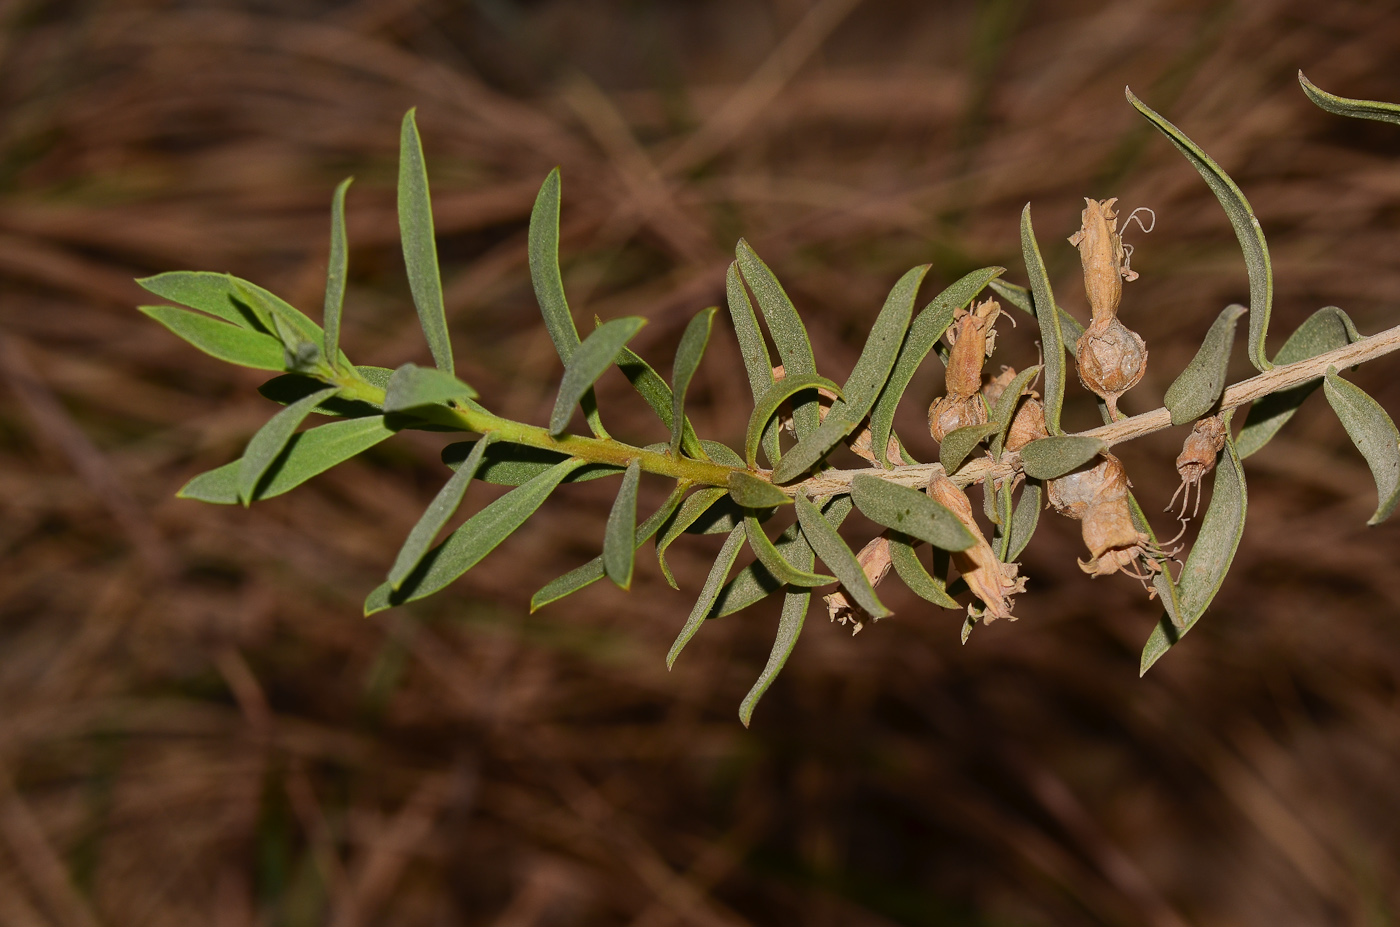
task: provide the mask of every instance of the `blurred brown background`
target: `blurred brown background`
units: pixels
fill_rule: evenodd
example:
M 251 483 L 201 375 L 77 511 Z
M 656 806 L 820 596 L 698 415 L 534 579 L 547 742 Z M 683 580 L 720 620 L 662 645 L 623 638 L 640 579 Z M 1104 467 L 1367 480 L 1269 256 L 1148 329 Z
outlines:
M 1123 315 L 1152 348 L 1146 381 L 1123 401 L 1129 413 L 1154 408 L 1220 307 L 1247 294 L 1243 264 L 1226 220 L 1195 171 L 1122 100 L 1124 83 L 1191 135 L 1241 183 L 1270 237 L 1277 284 L 1271 351 L 1313 309 L 1335 302 L 1369 332 L 1394 324 L 1400 281 L 1400 130 L 1324 115 L 1298 91 L 1295 70 L 1340 94 L 1400 101 L 1400 18 L 1390 2 L 742 0 L 359 0 L 0 0 L 0 769 L 0 923 L 8 925 L 685 925 L 1394 924 L 1400 916 L 1400 594 L 1395 525 L 1365 529 L 1375 495 L 1367 470 L 1318 396 L 1249 468 L 1252 514 L 1237 565 L 1199 629 L 1140 681 L 1137 654 L 1158 612 L 1131 580 L 1081 577 L 1077 525 L 1048 514 L 1024 561 L 1032 582 L 1017 615 L 958 644 L 959 617 L 882 586 L 897 615 L 854 638 L 813 611 L 802 641 L 746 731 L 734 716 L 772 641 L 774 603 L 705 627 L 669 675 L 662 661 L 718 542 L 687 538 L 672 550 L 686 594 L 669 591 L 647 557 L 630 595 L 604 584 L 529 616 L 530 593 L 599 550 L 610 485 L 567 486 L 490 560 L 435 600 L 365 621 L 359 607 L 441 480 L 440 436 L 409 434 L 249 512 L 174 500 L 186 478 L 233 458 L 274 407 L 253 391 L 262 376 L 208 359 L 137 314 L 133 277 L 170 269 L 230 270 L 318 312 L 333 184 L 352 173 L 346 347 L 358 364 L 426 359 L 403 277 L 392 204 L 399 118 L 416 105 L 431 173 L 448 306 L 462 374 L 500 412 L 544 421 L 559 371 L 528 286 L 523 233 L 534 190 L 552 165 L 564 167 L 564 273 L 576 317 L 650 316 L 634 346 L 663 370 L 687 319 L 722 298 L 722 272 L 741 234 L 772 264 L 805 314 L 822 368 L 843 379 L 888 286 L 913 263 L 933 262 L 924 300 L 969 268 L 999 262 L 1023 283 L 1016 222 L 1029 200 L 1062 303 L 1085 316 L 1072 233 L 1085 194 L 1156 208 L 1158 228 L 1138 243 Z M 690 394 L 701 433 L 733 442 L 742 433 L 748 395 L 726 321 Z M 1180 431 L 1126 447 L 1123 457 L 1149 510 L 1167 503 Z M 660 433 L 619 379 L 599 388 L 612 431 L 644 443 Z M 919 421 L 942 376 L 934 363 L 916 382 L 900 422 L 916 454 L 932 452 Z M 1400 405 L 1393 362 L 1353 375 L 1394 412 Z M 1024 323 L 994 361 L 1024 365 L 1035 355 Z M 1068 423 L 1094 422 L 1076 385 Z

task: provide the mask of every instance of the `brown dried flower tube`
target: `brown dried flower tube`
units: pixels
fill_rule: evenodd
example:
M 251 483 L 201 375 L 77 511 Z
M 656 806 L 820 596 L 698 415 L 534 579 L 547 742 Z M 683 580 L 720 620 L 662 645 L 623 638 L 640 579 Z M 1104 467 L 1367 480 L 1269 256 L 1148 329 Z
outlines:
M 996 556 L 974 518 L 971 503 L 965 493 L 940 470 L 936 470 L 927 487 L 929 496 L 952 511 L 975 540 L 973 546 L 963 551 L 950 552 L 952 561 L 976 598 L 984 604 L 982 611 L 969 604 L 969 616 L 991 622 L 999 617 L 1014 621 L 1012 596 L 1025 591 L 1025 577 L 1018 577 L 1019 565 L 1015 563 L 1002 563 Z
M 857 555 L 857 560 L 872 588 L 878 585 L 888 573 L 893 562 L 887 531 L 868 542 Z M 862 630 L 867 620 L 873 620 L 872 616 L 848 600 L 843 591 L 839 590 L 823 597 L 828 609 L 830 619 L 844 625 L 851 622 L 853 635 Z
M 1083 539 L 1091 559 L 1078 561 L 1082 571 L 1096 577 L 1122 571 L 1146 583 L 1152 575 L 1163 571 L 1168 555 L 1156 547 L 1149 536 L 1137 530 L 1133 523 L 1128 494 L 1130 484 L 1121 463 L 1115 456 L 1105 453 L 1098 464 L 1049 482 L 1048 493 L 1050 504 L 1059 514 L 1080 520 Z
M 1214 469 L 1219 453 L 1225 447 L 1226 429 L 1221 416 L 1211 416 L 1197 421 L 1185 440 L 1182 451 L 1176 461 L 1176 469 L 1182 481 L 1165 510 L 1170 510 L 1184 490 L 1180 518 L 1185 522 L 1192 486 L 1196 488 L 1196 501 L 1191 518 L 1199 511 L 1202 490 L 1201 480 Z
M 946 395 L 935 400 L 929 407 L 928 418 L 931 436 L 941 443 L 946 434 L 958 428 L 987 423 L 987 408 L 982 396 L 982 371 L 986 358 L 994 348 L 995 334 L 994 325 L 1002 310 L 998 301 L 989 298 L 970 309 L 961 307 L 955 315 L 947 335 L 951 348 L 945 374 Z
M 1100 201 L 1086 198 L 1079 231 L 1068 240 L 1080 250 L 1086 291 L 1092 312 L 1092 322 L 1078 341 L 1076 360 L 1081 383 L 1105 401 L 1112 418 L 1118 419 L 1117 401 L 1122 394 L 1137 384 L 1143 376 L 1148 354 L 1143 339 L 1116 319 L 1121 297 L 1123 279 L 1137 276 L 1124 267 L 1124 248 L 1117 227 L 1117 215 L 1113 208 L 1116 198 Z

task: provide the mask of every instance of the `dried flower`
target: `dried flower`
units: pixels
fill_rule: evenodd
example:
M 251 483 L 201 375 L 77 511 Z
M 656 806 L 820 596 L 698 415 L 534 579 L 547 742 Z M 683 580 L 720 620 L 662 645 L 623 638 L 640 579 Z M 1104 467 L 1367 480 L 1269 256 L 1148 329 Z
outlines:
M 1176 468 L 1182 481 L 1166 509 L 1170 510 L 1184 489 L 1180 519 L 1186 520 L 1185 512 L 1190 499 L 1192 486 L 1196 488 L 1196 502 L 1192 517 L 1198 512 L 1201 499 L 1201 479 L 1214 469 L 1218 455 L 1225 445 L 1226 429 L 1223 420 L 1219 415 L 1198 420 L 1185 440 L 1182 451 L 1176 461 Z
M 1000 374 L 994 377 L 990 377 L 983 386 L 981 391 L 989 407 L 994 407 L 1005 391 L 1017 375 L 1017 370 L 1013 367 L 1002 365 Z
M 888 531 L 867 543 L 857 555 L 857 560 L 872 587 L 877 586 L 889 572 L 892 562 Z M 853 635 L 862 630 L 867 620 L 875 620 L 858 606 L 850 602 L 841 590 L 824 596 L 830 619 L 844 625 L 850 621 Z
M 1124 256 L 1124 249 L 1117 228 L 1117 214 L 1113 208 L 1116 198 L 1100 201 L 1085 198 L 1086 207 L 1081 213 L 1081 229 L 1067 240 L 1080 251 L 1086 291 L 1095 320 L 1116 315 L 1121 298 Z
M 987 407 L 982 395 L 982 368 L 994 345 L 994 325 L 1001 311 L 1000 303 L 993 299 L 988 299 L 970 309 L 959 309 L 947 334 L 951 349 L 945 373 L 946 395 L 935 400 L 929 407 L 928 420 L 931 435 L 939 442 L 950 432 L 958 428 L 987 423 Z
M 1112 208 L 1117 199 L 1098 201 L 1086 198 L 1081 227 L 1068 241 L 1080 250 L 1086 292 L 1092 311 L 1092 322 L 1078 341 L 1076 359 L 1081 383 L 1104 400 L 1113 419 L 1118 417 L 1117 402 L 1119 397 L 1138 383 L 1143 376 L 1148 354 L 1143 339 L 1116 319 L 1120 302 L 1123 278 L 1135 279 L 1136 275 L 1124 266 L 1124 248 L 1117 227 L 1117 214 Z
M 962 427 L 984 424 L 988 421 L 988 413 L 982 397 L 978 392 L 971 395 L 961 396 L 952 395 L 940 397 L 930 405 L 928 418 L 930 433 L 935 440 L 941 442 L 948 433 Z
M 1012 595 L 1025 591 L 1025 578 L 1018 576 L 1019 564 L 999 561 L 974 518 L 971 504 L 966 494 L 940 470 L 936 470 L 928 485 L 928 493 L 933 499 L 952 511 L 975 540 L 973 546 L 963 551 L 951 551 L 951 559 L 973 593 L 984 605 L 981 611 L 969 605 L 969 616 L 990 622 L 998 618 L 1014 620 Z
M 1049 503 L 1060 514 L 1080 520 L 1083 539 L 1090 553 L 1090 560 L 1079 560 L 1081 570 L 1096 577 L 1123 571 L 1146 583 L 1152 574 L 1161 572 L 1169 555 L 1158 548 L 1149 536 L 1139 531 L 1133 523 L 1128 492 L 1130 484 L 1119 459 L 1106 452 L 1099 464 L 1048 482 Z
M 1042 403 L 1032 395 L 1024 400 L 1017 409 L 1009 428 L 1004 448 L 1011 452 L 1016 452 L 1032 441 L 1049 436 Z

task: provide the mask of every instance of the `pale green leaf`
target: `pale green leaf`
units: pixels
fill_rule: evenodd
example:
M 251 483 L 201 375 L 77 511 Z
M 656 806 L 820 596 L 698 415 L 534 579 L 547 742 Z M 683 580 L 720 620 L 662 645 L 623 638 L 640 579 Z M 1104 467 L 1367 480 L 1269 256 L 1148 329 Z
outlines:
M 404 542 L 388 575 L 389 585 L 397 591 L 407 577 L 417 568 L 437 535 L 457 510 L 480 466 L 486 451 L 496 438 L 493 434 L 487 434 L 477 441 L 466 461 L 454 472 L 422 514 Z
M 1299 70 L 1298 79 L 1306 95 L 1319 107 L 1329 112 L 1343 116 L 1380 121 L 1400 125 L 1400 104 L 1341 97 L 1324 91 L 1317 87 Z
M 744 240 L 740 239 L 736 248 L 736 258 L 743 279 L 753 293 L 774 340 L 787 377 L 800 377 L 816 374 L 815 358 L 805 328 L 792 303 L 773 273 Z M 819 425 L 818 407 L 814 399 L 797 405 L 794 411 L 794 425 L 799 441 Z
M 368 615 L 428 596 L 444 588 L 475 565 L 522 525 L 538 508 L 570 471 L 584 462 L 569 458 L 527 483 L 498 498 L 477 512 L 422 558 L 419 565 L 396 590 L 387 582 L 375 589 L 366 599 L 364 613 Z
M 622 589 L 630 589 L 634 565 L 637 495 L 641 472 L 640 460 L 634 459 L 627 468 L 619 492 L 611 509 L 606 527 L 603 554 L 605 570 L 610 579 Z
M 1178 148 L 1197 170 L 1220 202 L 1229 219 L 1242 249 L 1250 283 L 1249 324 L 1249 357 L 1252 364 L 1262 372 L 1274 366 L 1267 360 L 1265 342 L 1270 319 L 1273 285 L 1269 253 L 1262 229 L 1247 200 L 1233 180 L 1200 148 L 1175 126 L 1148 107 L 1125 87 L 1127 100 Z
M 731 530 L 702 587 L 701 592 L 685 624 L 679 633 L 666 658 L 667 668 L 671 668 L 682 650 L 697 631 L 709 613 L 744 542 L 746 529 L 741 525 Z
M 754 401 L 758 402 L 773 384 L 773 366 L 764 337 L 760 329 L 749 297 L 740 275 L 738 261 L 730 263 L 726 276 L 727 301 Z M 762 444 L 771 466 L 780 458 L 776 424 L 765 428 Z
M 402 412 L 434 405 L 446 405 L 452 402 L 475 398 L 477 394 L 474 389 L 445 370 L 406 363 L 394 371 L 386 391 L 384 406 L 386 412 Z
M 348 261 L 348 251 L 345 221 L 345 199 L 348 188 L 354 178 L 347 178 L 338 185 L 333 196 L 331 234 L 323 312 L 324 333 L 323 346 L 324 356 L 333 362 L 340 354 L 339 343 L 342 312 L 347 279 Z
M 1006 269 L 994 266 L 973 271 L 965 275 L 931 300 L 913 320 L 903 341 L 893 367 L 870 414 L 873 453 L 884 466 L 889 467 L 887 451 L 896 409 L 914 375 L 930 351 L 948 328 L 956 311 L 970 303 L 979 292 Z
M 673 364 L 672 389 L 672 427 L 671 454 L 676 457 L 680 454 L 684 429 L 673 424 L 685 421 L 684 411 L 685 395 L 702 358 L 709 340 L 715 314 L 719 311 L 716 306 L 702 311 L 691 320 L 682 336 Z
M 804 536 L 816 555 L 836 576 L 855 604 L 876 619 L 887 617 L 892 613 L 877 597 L 856 556 L 816 505 L 803 495 L 798 495 L 795 500 L 798 517 Z
M 488 449 L 475 479 L 495 485 L 520 486 L 570 458 L 562 453 L 499 441 Z M 620 474 L 624 469 L 615 465 L 596 463 L 582 466 L 571 472 L 564 480 L 569 483 L 584 482 Z M 455 470 L 460 467 L 473 451 L 477 441 L 453 442 L 442 449 L 441 456 L 443 463 Z
M 415 118 L 415 110 L 409 109 L 402 122 L 397 198 L 397 207 L 403 254 L 411 291 L 422 328 L 436 366 L 449 374 L 455 371 L 445 312 L 435 239 L 426 166 Z
M 745 727 L 749 726 L 755 707 L 783 667 L 792 651 L 802 630 L 811 599 L 811 593 L 805 590 L 790 592 L 785 596 L 774 643 L 764 669 L 741 703 L 738 714 Z
M 857 474 L 852 481 L 851 498 L 856 508 L 876 523 L 947 550 L 964 550 L 974 545 L 974 538 L 951 511 L 918 490 L 893 483 L 872 474 Z
M 169 306 L 140 306 L 140 311 L 163 325 L 173 333 L 209 355 L 227 362 L 257 369 L 282 371 L 286 369 L 286 357 L 282 343 L 276 338 L 247 328 L 239 327 L 197 312 Z
M 1206 415 L 1217 402 L 1224 391 L 1227 366 L 1235 335 L 1236 322 L 1248 311 L 1242 305 L 1232 304 L 1221 312 L 1207 333 L 1195 357 L 1168 389 L 1164 398 L 1164 405 L 1170 410 L 1172 422 L 1175 426 L 1192 422 Z
M 568 361 L 549 423 L 550 434 L 558 436 L 566 429 L 575 407 L 598 379 L 614 362 L 621 348 L 646 324 L 646 320 L 638 317 L 624 317 L 604 323 L 580 344 Z
M 779 583 L 807 588 L 836 582 L 836 577 L 812 572 L 810 568 L 802 569 L 788 561 L 764 532 L 757 519 L 750 515 L 745 518 L 744 523 L 749 544 L 757 559 Z
M 1059 478 L 1090 462 L 1107 448 L 1104 442 L 1094 437 L 1057 435 L 1039 439 L 1031 442 L 1020 450 L 1022 468 L 1027 476 L 1036 479 L 1046 480 Z
M 275 460 L 283 453 L 292 437 L 305 419 L 323 401 L 329 398 L 339 390 L 333 386 L 321 390 L 293 403 L 281 410 L 262 426 L 249 442 L 239 463 L 238 478 L 238 495 L 245 505 L 253 501 L 255 489 Z
M 1001 428 L 997 422 L 989 422 L 984 424 L 965 426 L 946 434 L 940 445 L 940 463 L 948 473 L 955 472 L 972 451 L 987 438 L 997 434 Z
M 945 583 L 932 575 L 923 565 L 909 537 L 894 531 L 889 538 L 892 563 L 896 573 L 910 590 L 922 598 L 942 608 L 957 609 L 961 607 L 947 592 Z
M 792 496 L 770 482 L 744 470 L 735 470 L 729 474 L 728 483 L 729 495 L 737 504 L 746 508 L 761 509 L 782 505 L 792 504 Z
M 727 616 L 750 606 L 783 587 L 761 563 L 756 560 L 734 575 L 720 592 L 710 613 L 711 618 Z M 793 523 L 775 539 L 775 546 L 789 562 L 811 564 L 813 555 L 798 523 Z M 822 507 L 822 513 L 838 529 L 853 507 L 849 495 L 841 495 L 828 500 Z
M 1047 429 L 1051 435 L 1063 434 L 1060 424 L 1061 412 L 1065 392 L 1066 362 L 1058 309 L 1054 299 L 1049 280 L 1033 230 L 1029 202 L 1022 211 L 1020 230 L 1022 248 L 1041 337 L 1045 378 L 1045 397 L 1043 402 Z
M 1327 399 L 1350 437 L 1365 459 L 1372 473 L 1378 492 L 1378 508 L 1367 523 L 1375 526 L 1390 517 L 1400 499 L 1400 436 L 1394 423 L 1382 407 L 1362 389 L 1338 376 L 1335 367 L 1329 367 L 1325 378 L 1324 389 Z
M 286 319 L 309 341 L 322 340 L 322 330 L 308 317 L 270 292 L 245 280 L 223 273 L 182 271 L 165 273 L 135 281 L 142 287 L 173 302 L 209 313 L 245 329 L 275 336 L 271 323 L 258 315 L 239 293 L 240 289 L 256 294 L 266 303 L 277 306 L 280 314 Z M 345 363 L 343 352 L 339 358 Z
M 1039 481 L 1027 480 L 1023 486 L 1011 517 L 999 558 L 1004 562 L 1014 562 L 1028 544 L 1038 525 L 1039 514 L 1042 507 L 1043 488 Z
M 757 402 L 748 422 L 745 443 L 745 458 L 750 469 L 757 469 L 756 457 L 758 447 L 766 426 L 781 404 L 799 392 L 806 390 L 815 390 L 819 387 L 827 389 L 841 397 L 841 389 L 830 379 L 814 374 L 788 375 L 774 382 Z
M 366 417 L 330 423 L 294 435 L 281 455 L 275 460 L 254 493 L 254 501 L 275 497 L 284 493 L 333 466 L 359 454 L 395 433 L 384 426 L 382 417 Z M 195 477 L 177 493 L 178 497 L 220 504 L 235 504 L 239 501 L 238 486 L 239 461 L 235 461 Z

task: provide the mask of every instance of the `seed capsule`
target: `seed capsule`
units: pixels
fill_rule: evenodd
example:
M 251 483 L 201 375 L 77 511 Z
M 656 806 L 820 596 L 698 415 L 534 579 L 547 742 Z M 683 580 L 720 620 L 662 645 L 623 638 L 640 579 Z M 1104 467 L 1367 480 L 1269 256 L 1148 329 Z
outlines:
M 1128 491 L 1130 484 L 1121 463 L 1112 454 L 1105 454 L 1098 464 L 1049 482 L 1048 493 L 1050 504 L 1060 514 L 1080 520 L 1083 540 L 1091 555 L 1089 561 L 1079 560 L 1079 566 L 1085 572 L 1096 577 L 1122 571 L 1146 583 L 1152 574 L 1161 572 L 1169 555 L 1158 548 L 1147 534 L 1138 531 L 1132 520 Z
M 1220 416 L 1212 416 L 1197 421 L 1185 440 L 1182 451 L 1176 461 L 1176 468 L 1182 481 L 1166 510 L 1171 509 L 1179 495 L 1185 490 L 1180 517 L 1185 522 L 1185 514 L 1193 485 L 1196 490 L 1196 502 L 1192 517 L 1198 512 L 1201 499 L 1201 479 L 1214 469 L 1218 455 L 1224 447 L 1226 438 L 1226 428 Z
M 928 422 L 931 435 L 940 444 L 948 433 L 958 428 L 974 425 L 985 424 L 988 420 L 987 409 L 979 393 L 966 396 L 957 396 L 951 395 L 940 397 L 930 405 Z
M 1094 321 L 1079 338 L 1076 353 L 1077 366 L 1081 383 L 1104 400 L 1113 419 L 1118 417 L 1117 402 L 1119 397 L 1138 383 L 1144 374 L 1148 354 L 1143 339 L 1116 319 L 1110 316 Z
M 973 593 L 984 605 L 981 611 L 969 605 L 969 616 L 990 622 L 998 618 L 1014 620 L 1012 595 L 1025 591 L 1025 578 L 1018 576 L 1019 564 L 999 561 L 974 518 L 971 504 L 965 493 L 940 470 L 936 470 L 927 487 L 929 496 L 952 511 L 975 540 L 973 546 L 963 551 L 951 552 L 951 559 Z

